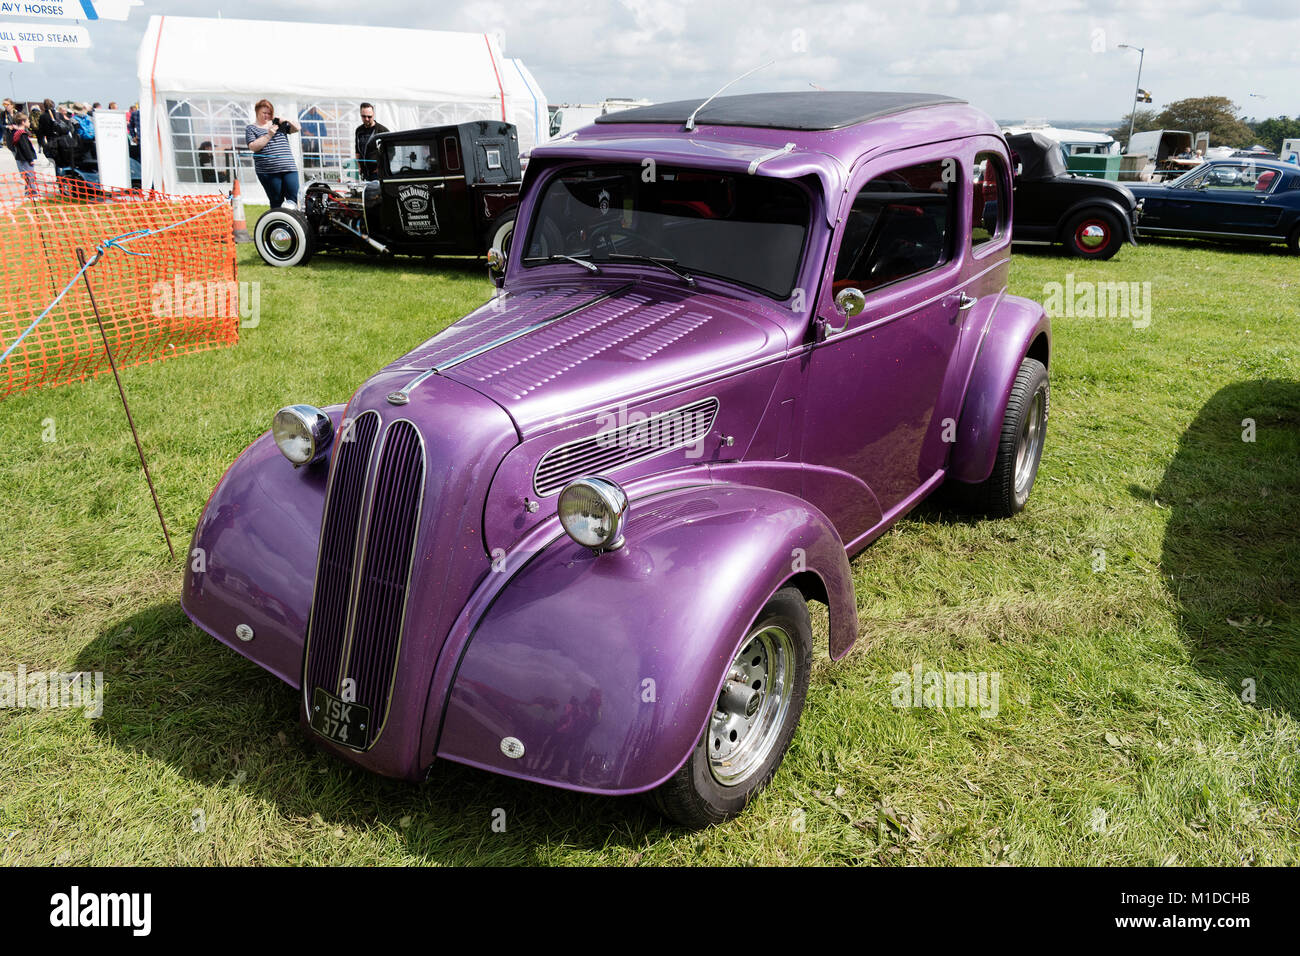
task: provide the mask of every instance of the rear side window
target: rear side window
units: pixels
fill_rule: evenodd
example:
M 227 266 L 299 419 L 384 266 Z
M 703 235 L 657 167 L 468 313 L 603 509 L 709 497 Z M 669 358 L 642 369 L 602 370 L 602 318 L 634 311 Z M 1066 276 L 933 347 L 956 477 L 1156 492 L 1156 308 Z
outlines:
M 1003 218 L 1006 205 L 1006 178 L 1002 158 L 995 152 L 982 152 L 977 154 L 971 174 L 972 204 L 972 220 L 971 247 L 976 248 L 1002 237 L 1004 230 Z
M 950 239 L 954 229 L 956 185 L 952 171 L 958 168 L 956 159 L 919 164 L 885 173 L 866 183 L 857 195 L 845 223 L 844 233 L 835 267 L 834 280 L 836 289 L 853 286 L 865 291 L 930 270 L 950 258 Z
M 454 136 L 449 136 L 444 138 L 444 144 L 446 156 L 447 172 L 458 172 L 461 168 L 460 147 L 458 138 Z

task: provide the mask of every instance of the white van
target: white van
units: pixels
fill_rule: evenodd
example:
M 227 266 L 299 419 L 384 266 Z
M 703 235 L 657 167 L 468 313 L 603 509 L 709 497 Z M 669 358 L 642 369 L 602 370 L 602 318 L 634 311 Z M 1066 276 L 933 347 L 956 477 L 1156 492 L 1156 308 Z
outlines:
M 1300 138 L 1284 139 L 1278 158 L 1285 162 L 1291 162 L 1300 164 Z

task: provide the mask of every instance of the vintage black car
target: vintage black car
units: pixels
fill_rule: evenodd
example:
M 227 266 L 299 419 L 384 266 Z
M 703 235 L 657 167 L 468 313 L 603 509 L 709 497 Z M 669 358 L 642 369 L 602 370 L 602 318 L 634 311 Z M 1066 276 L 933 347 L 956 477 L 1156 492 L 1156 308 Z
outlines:
M 1234 158 L 1222 161 L 1211 161 L 1171 182 L 1160 184 L 1134 184 L 1131 189 L 1143 208 L 1140 231 L 1145 235 L 1205 237 L 1256 243 L 1286 243 L 1292 254 L 1300 255 L 1300 165 L 1252 158 Z
M 1109 181 L 1077 176 L 1069 172 L 1059 144 L 1041 133 L 1031 132 L 1007 136 L 1015 166 L 1012 235 L 1015 243 L 1063 244 L 1068 254 L 1089 259 L 1110 259 L 1126 241 L 1136 244 L 1137 200 L 1126 186 Z
M 508 251 L 516 217 L 521 174 L 517 132 L 513 124 L 496 121 L 475 121 L 462 124 L 385 133 L 377 137 L 379 180 L 339 183 L 313 180 L 306 186 L 302 209 L 280 208 L 267 211 L 258 219 L 252 235 L 261 257 L 272 266 L 304 265 L 315 251 L 325 248 L 358 250 L 371 253 L 421 256 L 482 254 L 493 247 Z

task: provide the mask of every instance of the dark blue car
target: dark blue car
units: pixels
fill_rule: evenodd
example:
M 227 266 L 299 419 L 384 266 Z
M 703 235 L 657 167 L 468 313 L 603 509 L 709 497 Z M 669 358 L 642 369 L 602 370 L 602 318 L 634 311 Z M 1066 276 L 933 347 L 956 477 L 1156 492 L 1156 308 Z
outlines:
M 1270 160 L 1236 158 L 1208 162 L 1165 184 L 1127 183 L 1142 207 L 1139 230 L 1141 235 L 1187 236 L 1287 244 L 1292 254 L 1300 255 L 1300 165 Z

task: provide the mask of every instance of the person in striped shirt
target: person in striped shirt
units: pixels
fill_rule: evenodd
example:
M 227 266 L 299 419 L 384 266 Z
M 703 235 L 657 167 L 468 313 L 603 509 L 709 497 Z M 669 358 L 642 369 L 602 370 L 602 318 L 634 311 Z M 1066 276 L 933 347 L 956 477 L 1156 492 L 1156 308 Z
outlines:
M 273 106 L 269 100 L 263 98 L 255 104 L 256 123 L 246 125 L 246 142 L 254 154 L 255 172 L 267 196 L 271 208 L 278 208 L 286 201 L 297 204 L 300 182 L 298 169 L 287 135 L 300 132 L 299 126 L 292 121 L 275 118 Z

